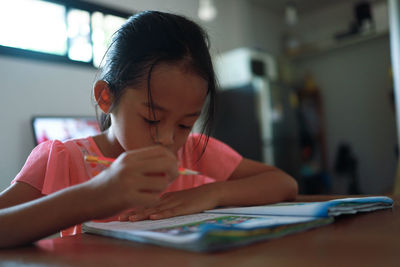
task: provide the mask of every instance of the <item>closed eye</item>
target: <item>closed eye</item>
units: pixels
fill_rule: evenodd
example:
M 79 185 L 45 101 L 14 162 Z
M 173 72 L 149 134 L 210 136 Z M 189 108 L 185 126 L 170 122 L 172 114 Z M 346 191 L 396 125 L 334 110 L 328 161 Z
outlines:
M 159 123 L 161 121 L 159 120 L 151 120 L 144 118 L 142 119 L 147 123 L 151 125 L 155 125 Z
M 179 127 L 183 129 L 192 129 L 193 126 L 183 125 L 184 124 L 179 124 Z

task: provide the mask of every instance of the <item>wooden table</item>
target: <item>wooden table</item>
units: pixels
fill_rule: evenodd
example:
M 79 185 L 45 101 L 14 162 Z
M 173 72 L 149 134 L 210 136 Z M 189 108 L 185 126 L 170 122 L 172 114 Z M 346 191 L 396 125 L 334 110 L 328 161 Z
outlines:
M 62 238 L 47 239 L 41 240 L 30 246 L 12 249 L 0 250 L 0 266 L 18 266 L 22 265 L 37 266 L 161 266 L 247 266 L 370 266 L 400 266 L 400 196 L 396 196 L 394 208 L 369 213 L 339 217 L 333 224 L 319 228 L 273 240 L 258 243 L 237 249 L 221 252 L 204 254 L 177 250 L 86 234 Z M 298 201 L 314 201 L 331 199 L 336 197 L 330 196 L 300 196 Z

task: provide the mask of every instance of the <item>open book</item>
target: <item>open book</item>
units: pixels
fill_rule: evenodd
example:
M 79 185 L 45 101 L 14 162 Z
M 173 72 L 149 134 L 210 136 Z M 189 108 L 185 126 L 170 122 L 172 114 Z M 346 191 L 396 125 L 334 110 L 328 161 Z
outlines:
M 241 246 L 263 240 L 276 238 L 310 229 L 334 222 L 333 216 L 345 214 L 353 214 L 359 212 L 368 212 L 380 209 L 392 208 L 393 200 L 388 197 L 364 197 L 362 198 L 350 198 L 319 202 L 306 202 L 302 203 L 296 202 L 249 207 L 227 208 L 209 210 L 201 213 L 160 220 L 150 220 L 135 222 L 110 222 L 106 223 L 86 222 L 81 226 L 84 232 L 164 246 L 195 251 L 212 251 Z

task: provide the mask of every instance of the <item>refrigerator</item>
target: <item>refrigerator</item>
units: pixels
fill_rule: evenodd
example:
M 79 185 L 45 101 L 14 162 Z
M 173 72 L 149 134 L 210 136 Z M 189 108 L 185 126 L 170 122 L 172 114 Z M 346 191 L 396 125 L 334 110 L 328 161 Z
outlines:
M 272 55 L 259 50 L 247 48 L 239 48 L 222 53 L 214 58 L 214 64 L 218 82 L 216 109 L 216 121 L 214 127 L 213 136 L 229 145 L 245 157 L 279 167 L 293 176 L 298 175 L 299 161 L 299 152 L 297 124 L 295 106 L 291 102 L 292 90 L 278 81 L 278 70 L 276 60 Z

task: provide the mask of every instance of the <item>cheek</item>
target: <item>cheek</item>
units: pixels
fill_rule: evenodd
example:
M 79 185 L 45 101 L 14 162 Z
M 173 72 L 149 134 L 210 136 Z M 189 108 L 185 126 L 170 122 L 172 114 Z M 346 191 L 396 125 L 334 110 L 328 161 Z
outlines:
M 115 133 L 121 146 L 126 150 L 130 150 L 137 149 L 152 145 L 153 143 L 151 136 L 150 128 L 148 126 L 144 121 L 139 118 L 134 118 L 132 116 L 128 117 L 120 118 L 120 121 L 118 123 L 117 132 Z
M 181 148 L 185 144 L 188 137 L 190 133 L 190 131 L 186 131 L 180 130 L 176 133 L 175 138 L 175 152 Z

